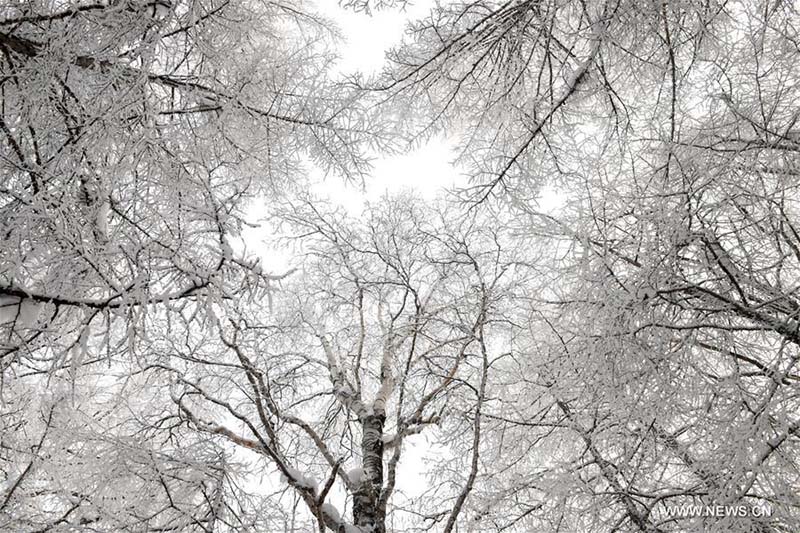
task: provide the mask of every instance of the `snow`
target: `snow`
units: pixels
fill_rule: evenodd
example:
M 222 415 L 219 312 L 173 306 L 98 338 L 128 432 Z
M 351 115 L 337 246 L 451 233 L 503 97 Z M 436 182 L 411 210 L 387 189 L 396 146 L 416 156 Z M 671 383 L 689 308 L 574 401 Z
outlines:
M 281 478 L 284 482 L 287 482 L 291 479 L 298 487 L 309 489 L 315 492 L 317 492 L 318 484 L 314 478 L 304 474 L 300 471 L 291 467 L 287 467 L 288 479 L 286 475 L 282 475 Z
M 221 243 L 221 250 L 224 261 L 231 261 L 233 257 L 233 251 L 231 246 L 227 239 L 223 239 Z
M 341 517 L 339 512 L 332 504 L 328 503 L 324 503 L 321 507 L 322 513 L 329 516 L 332 520 L 338 523 L 341 522 Z
M 364 471 L 361 467 L 357 467 L 348 471 L 347 476 L 350 482 L 355 485 L 359 484 L 364 477 Z
M 108 222 L 111 206 L 109 200 L 105 199 L 99 207 L 96 216 L 96 228 L 99 239 L 108 240 L 109 234 Z

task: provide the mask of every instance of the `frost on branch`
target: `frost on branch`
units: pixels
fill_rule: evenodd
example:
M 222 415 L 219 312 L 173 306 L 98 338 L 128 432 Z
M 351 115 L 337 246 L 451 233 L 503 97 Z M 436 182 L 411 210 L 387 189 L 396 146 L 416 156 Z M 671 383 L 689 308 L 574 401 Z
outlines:
M 294 468 L 287 466 L 287 474 L 282 474 L 281 479 L 285 482 L 292 482 L 296 487 L 307 489 L 315 493 L 318 491 L 318 483 L 313 477 L 309 476 Z
M 341 522 L 341 517 L 339 512 L 336 507 L 329 503 L 324 503 L 321 507 L 321 512 L 335 522 Z
M 333 505 L 326 502 L 320 506 L 320 512 L 325 522 L 331 530 L 338 532 L 349 533 L 367 533 L 364 528 L 344 522 L 338 509 Z

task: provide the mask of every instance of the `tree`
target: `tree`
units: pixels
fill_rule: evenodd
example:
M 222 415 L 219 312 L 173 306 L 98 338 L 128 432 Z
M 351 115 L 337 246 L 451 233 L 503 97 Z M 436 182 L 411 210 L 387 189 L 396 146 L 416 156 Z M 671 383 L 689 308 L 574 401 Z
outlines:
M 554 531 L 795 531 L 798 527 L 798 427 L 797 408 L 798 310 L 797 295 L 798 243 L 796 106 L 797 12 L 788 4 L 725 3 L 519 2 L 478 1 L 443 5 L 413 27 L 410 39 L 396 50 L 383 79 L 372 87 L 390 110 L 395 105 L 415 107 L 408 133 L 422 137 L 442 127 L 462 134 L 462 160 L 474 180 L 466 198 L 474 205 L 505 205 L 519 214 L 516 230 L 552 256 L 538 267 L 553 282 L 529 285 L 531 335 L 526 368 L 530 405 L 514 420 L 518 436 L 529 448 L 526 482 L 509 491 L 509 501 L 525 496 L 539 503 L 519 524 L 522 529 Z M 756 507 L 744 516 L 675 516 L 675 509 L 696 504 Z M 547 187 L 560 191 L 556 209 L 539 208 L 537 195 Z M 758 516 L 759 506 L 772 508 L 772 516 Z
M 354 180 L 366 170 L 365 147 L 385 144 L 377 126 L 366 128 L 370 120 L 352 93 L 337 87 L 326 76 L 334 33 L 328 22 L 296 2 L 236 2 L 209 0 L 99 2 L 5 2 L 0 9 L 0 131 L 2 178 L 0 193 L 0 363 L 2 370 L 2 485 L 0 530 L 26 531 L 97 527 L 109 530 L 212 530 L 228 469 L 219 449 L 202 442 L 173 446 L 147 433 L 131 416 L 170 418 L 160 403 L 130 391 L 150 386 L 125 373 L 142 354 L 150 313 L 166 321 L 181 319 L 188 308 L 197 314 L 187 319 L 199 329 L 212 302 L 262 293 L 278 278 L 233 248 L 247 207 L 257 199 L 269 199 L 300 184 L 307 161 Z
M 394 51 L 382 77 L 361 85 L 333 83 L 326 75 L 332 34 L 326 22 L 297 3 L 188 1 L 74 3 L 14 2 L 4 6 L 0 20 L 2 161 L 0 278 L 2 401 L 0 528 L 17 531 L 458 531 L 797 531 L 800 526 L 798 383 L 800 232 L 797 219 L 797 12 L 787 3 L 476 0 L 438 4 Z M 390 198 L 369 206 L 361 220 L 349 217 L 302 193 L 305 160 L 353 179 L 367 171 L 365 149 L 392 147 L 398 134 L 418 143 L 439 130 L 458 136 L 471 184 L 457 203 L 426 204 L 413 197 Z M 247 206 L 268 202 L 272 215 L 294 239 L 303 259 L 292 272 L 269 274 L 236 243 Z M 433 444 L 423 487 L 411 495 L 399 490 L 409 445 L 422 438 Z M 403 1 L 343 1 L 353 9 L 403 7 Z M 557 190 L 557 206 L 540 206 L 542 191 Z
M 505 248 L 504 237 L 477 216 L 454 224 L 443 211 L 425 206 L 413 198 L 387 199 L 365 212 L 363 223 L 327 209 L 318 199 L 293 204 L 280 216 L 294 233 L 302 236 L 304 250 L 302 271 L 287 279 L 273 298 L 271 312 L 233 299 L 219 308 L 208 336 L 191 338 L 188 331 L 183 345 L 165 342 L 157 354 L 162 362 L 148 364 L 142 370 L 169 389 L 187 427 L 249 451 L 254 470 L 279 472 L 284 482 L 272 496 L 275 508 L 289 508 L 301 499 L 307 510 L 286 526 L 277 521 L 263 524 L 264 530 L 309 531 L 399 531 L 414 527 L 421 512 L 429 527 L 438 524 L 452 532 L 474 488 L 486 436 L 482 416 L 496 385 L 494 374 L 501 365 L 515 328 L 504 312 L 516 281 L 513 247 Z M 440 462 L 442 482 L 423 494 L 405 496 L 396 493 L 405 443 L 421 432 L 442 440 L 447 452 Z M 174 330 L 167 332 L 170 338 L 185 336 Z

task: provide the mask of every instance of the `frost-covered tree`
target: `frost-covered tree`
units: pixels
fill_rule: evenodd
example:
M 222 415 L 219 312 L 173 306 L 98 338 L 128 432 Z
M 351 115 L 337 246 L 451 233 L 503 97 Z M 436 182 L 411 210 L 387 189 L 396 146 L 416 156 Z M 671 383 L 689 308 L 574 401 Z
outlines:
M 483 412 L 496 403 L 502 389 L 501 377 L 517 328 L 507 312 L 519 279 L 514 246 L 481 215 L 459 220 L 414 198 L 400 197 L 371 205 L 360 222 L 315 201 L 295 203 L 279 216 L 302 246 L 302 264 L 273 297 L 270 311 L 232 300 L 219 306 L 205 336 L 179 335 L 182 343 L 152 341 L 160 361 L 142 367 L 149 382 L 160 382 L 174 402 L 186 428 L 226 443 L 261 476 L 272 474 L 273 492 L 261 481 L 261 493 L 274 507 L 297 510 L 288 526 L 282 517 L 263 524 L 263 531 L 410 532 L 424 526 L 453 531 L 472 504 L 476 478 L 482 473 L 481 462 L 495 428 L 486 428 Z M 422 455 L 431 460 L 432 482 L 409 478 L 404 452 L 409 443 L 434 443 L 440 456 Z M 425 484 L 409 495 L 398 489 L 403 485 Z
M 542 280 L 530 286 L 530 336 L 525 365 L 527 407 L 519 400 L 513 435 L 528 452 L 505 476 L 496 475 L 497 488 L 508 491 L 497 508 L 518 521 L 508 526 L 490 513 L 480 530 L 593 531 L 796 531 L 800 525 L 800 428 L 797 404 L 800 312 L 797 296 L 800 259 L 798 155 L 798 14 L 793 4 L 752 2 L 480 1 L 444 3 L 413 25 L 406 43 L 396 49 L 383 78 L 370 87 L 390 110 L 394 104 L 417 110 L 408 121 L 409 134 L 423 137 L 442 128 L 461 138 L 461 159 L 473 181 L 465 196 L 473 205 L 498 203 L 518 213 L 516 231 L 551 259 L 535 263 Z M 717 505 L 771 507 L 772 516 L 685 517 L 669 514 L 680 505 Z M 556 192 L 554 205 L 539 205 L 541 191 Z
M 304 3 L 291 1 L 113 0 L 96 2 L 8 1 L 0 3 L 0 352 L 2 418 L 0 528 L 5 531 L 71 531 L 80 528 L 110 531 L 213 530 L 229 469 L 219 449 L 204 443 L 158 441 L 135 417 L 169 417 L 161 400 L 139 395 L 149 387 L 130 374 L 125 382 L 113 380 L 133 362 L 149 355 L 141 351 L 151 315 L 166 323 L 183 319 L 202 332 L 205 309 L 222 300 L 262 295 L 275 279 L 251 259 L 233 251 L 244 211 L 257 199 L 265 203 L 301 182 L 306 163 L 355 179 L 366 169 L 365 147 L 383 140 L 349 91 L 334 86 L 325 73 L 332 59 L 333 30 Z
M 800 529 L 800 419 L 798 413 L 800 338 L 800 224 L 797 200 L 799 16 L 791 3 L 480 0 L 441 2 L 413 26 L 379 78 L 346 87 L 327 79 L 332 30 L 300 1 L 107 1 L 103 2 L 5 2 L 0 9 L 0 231 L 0 425 L 0 529 L 12 531 L 490 531 L 644 532 L 729 531 L 792 532 Z M 376 202 L 357 220 L 300 194 L 274 211 L 302 258 L 289 275 L 267 273 L 235 243 L 248 205 L 273 205 L 277 191 L 297 192 L 306 160 L 349 178 L 367 170 L 363 147 L 388 145 L 397 122 L 406 138 L 416 142 L 442 130 L 460 139 L 461 161 L 472 180 L 461 204 L 427 205 L 412 196 Z M 772 515 L 684 516 L 673 512 L 684 505 L 770 508 Z M 401 489 L 412 445 L 427 442 L 426 465 L 407 495 Z M 403 8 L 404 1 L 345 0 L 355 10 Z M 539 205 L 543 191 L 555 192 L 555 205 Z

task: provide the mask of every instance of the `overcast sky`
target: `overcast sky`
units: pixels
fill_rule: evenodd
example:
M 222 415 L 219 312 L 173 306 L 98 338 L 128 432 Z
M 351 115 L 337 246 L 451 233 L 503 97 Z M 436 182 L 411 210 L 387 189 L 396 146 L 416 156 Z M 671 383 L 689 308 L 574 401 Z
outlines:
M 342 187 L 341 180 L 333 178 L 316 190 L 355 213 L 360 213 L 364 200 L 375 200 L 387 191 L 394 192 L 410 187 L 429 200 L 437 195 L 443 188 L 450 187 L 461 182 L 461 173 L 450 164 L 456 156 L 451 143 L 440 136 L 429 141 L 410 153 L 400 156 L 376 158 L 372 175 L 366 181 L 364 191 L 355 186 Z M 370 15 L 340 8 L 336 0 L 322 0 L 318 2 L 321 12 L 337 22 L 345 41 L 341 44 L 338 68 L 343 73 L 361 72 L 368 75 L 378 72 L 384 64 L 385 53 L 402 39 L 408 20 L 424 17 L 435 4 L 430 0 L 418 0 L 404 10 L 391 9 L 375 11 Z
M 353 215 L 360 215 L 366 201 L 375 201 L 385 193 L 412 189 L 426 199 L 432 199 L 445 188 L 464 183 L 461 172 L 450 163 L 457 157 L 452 143 L 442 137 L 435 137 L 408 153 L 390 157 L 375 156 L 373 171 L 365 180 L 363 188 L 358 184 L 345 184 L 339 176 L 324 177 L 321 171 L 312 171 L 312 176 L 318 184 L 312 188 L 312 192 L 343 207 Z M 434 3 L 430 0 L 420 0 L 402 11 L 394 9 L 376 11 L 369 15 L 339 8 L 337 0 L 319 0 L 319 10 L 338 24 L 344 39 L 339 50 L 340 58 L 337 69 L 344 74 L 359 72 L 370 74 L 379 71 L 384 63 L 386 51 L 401 40 L 408 20 L 422 17 L 429 12 Z M 265 269 L 277 273 L 287 269 L 291 256 L 284 250 L 279 250 L 263 245 L 264 240 L 273 236 L 273 230 L 262 221 L 259 228 L 245 228 L 241 245 L 245 245 L 249 252 L 260 255 Z M 263 215 L 260 206 L 254 206 L 249 220 L 256 221 Z

